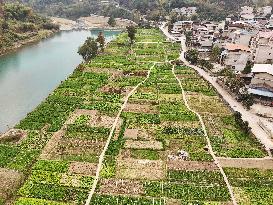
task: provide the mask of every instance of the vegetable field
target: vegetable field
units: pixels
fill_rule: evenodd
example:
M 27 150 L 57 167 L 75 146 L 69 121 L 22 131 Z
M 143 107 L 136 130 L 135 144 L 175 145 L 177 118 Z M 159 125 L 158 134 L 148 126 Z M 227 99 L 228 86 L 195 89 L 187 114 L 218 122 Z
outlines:
M 122 33 L 113 41 L 108 44 L 104 52 L 88 63 L 79 65 L 72 75 L 65 81 L 43 102 L 14 128 L 18 135 L 0 137 L 0 176 L 10 174 L 10 169 L 20 175 L 4 189 L 0 189 L 0 201 L 12 200 L 14 205 L 65 205 L 84 204 L 93 185 L 99 165 L 99 159 L 109 137 L 111 137 L 99 175 L 99 180 L 90 204 L 97 205 L 170 205 L 195 204 L 232 204 L 230 192 L 222 174 L 209 151 L 205 134 L 197 114 L 188 109 L 181 95 L 181 87 L 172 72 L 173 65 L 177 76 L 181 79 L 189 106 L 202 116 L 216 157 L 247 158 L 263 158 L 267 153 L 251 133 L 246 133 L 235 121 L 234 115 L 217 94 L 213 87 L 188 67 L 174 65 L 170 61 L 178 59 L 180 45 L 166 41 L 162 33 L 156 29 L 138 29 L 135 43 L 130 47 L 126 33 Z M 246 169 L 224 168 L 239 204 L 272 204 L 273 197 L 270 193 L 272 177 L 269 171 Z M 142 83 L 130 97 L 122 110 L 126 98 L 138 83 Z M 115 123 L 114 132 L 109 136 Z M 120 110 L 122 115 L 117 117 Z M 269 193 L 264 197 L 264 192 Z

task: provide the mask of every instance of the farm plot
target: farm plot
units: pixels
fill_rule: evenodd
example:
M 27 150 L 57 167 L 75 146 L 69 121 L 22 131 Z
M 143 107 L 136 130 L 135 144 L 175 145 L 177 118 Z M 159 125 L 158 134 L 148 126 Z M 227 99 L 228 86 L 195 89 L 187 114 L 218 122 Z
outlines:
M 177 66 L 177 73 L 182 82 L 185 89 L 187 91 L 186 96 L 189 103 L 190 107 L 200 113 L 204 120 L 212 146 L 216 156 L 223 157 L 246 158 L 259 157 L 265 157 L 267 153 L 258 141 L 251 133 L 244 130 L 235 122 L 235 118 L 232 112 L 228 106 L 224 104 L 218 95 L 216 95 L 214 90 L 211 85 L 200 77 L 190 68 Z
M 263 169 L 253 169 L 233 168 L 225 168 L 225 172 L 226 172 L 234 189 L 238 203 L 244 205 L 273 204 L 272 186 L 272 182 L 273 178 L 272 170 L 268 169 L 269 170 Z
M 171 72 L 171 65 L 165 64 L 161 65 L 157 65 L 151 73 L 150 77 L 136 92 L 140 96 L 148 90 L 155 98 L 146 99 L 145 104 L 149 104 L 155 106 L 158 112 L 157 114 L 142 112 L 134 112 L 134 110 L 125 110 L 122 115 L 126 124 L 122 137 L 124 144 L 117 157 L 115 168 L 115 174 L 108 179 L 111 185 L 107 191 L 105 181 L 102 177 L 97 193 L 111 195 L 122 195 L 127 196 L 132 195 L 163 199 L 165 204 L 204 203 L 226 204 L 230 203 L 230 195 L 222 176 L 208 151 L 203 131 L 196 115 L 187 109 L 180 96 L 181 90 L 179 86 Z M 134 104 L 142 105 L 143 101 L 136 101 L 136 96 L 133 94 Z M 181 152 L 187 153 L 187 156 L 180 156 Z M 131 186 L 135 184 L 136 190 Z M 165 96 L 160 99 L 159 96 Z M 127 189 L 123 187 L 127 185 Z
M 152 38 L 157 41 L 162 41 L 155 47 L 148 43 L 141 45 L 136 43 L 131 51 L 126 38 L 123 33 L 114 41 L 108 44 L 105 53 L 99 56 L 87 64 L 81 64 L 68 79 L 64 82 L 40 105 L 16 126 L 17 132 L 22 131 L 21 135 L 13 138 L 11 142 L 1 142 L 1 156 L 4 156 L 1 166 L 24 171 L 26 175 L 30 174 L 23 186 L 18 191 L 15 204 L 84 204 L 96 173 L 98 158 L 104 146 L 115 118 L 122 104 L 124 98 L 132 88 L 145 79 L 148 70 L 155 61 L 163 62 L 167 59 L 163 56 L 167 48 L 171 54 L 175 53 L 175 45 L 165 44 L 161 34 L 155 30 L 150 30 L 145 34 L 146 30 L 141 30 L 139 35 L 147 35 L 147 39 Z M 134 129 L 135 125 L 139 130 L 137 139 L 144 143 L 129 141 L 128 150 L 132 150 L 132 160 L 142 160 L 146 163 L 146 155 L 150 160 L 150 164 L 147 168 L 147 176 L 143 175 L 142 170 L 139 169 L 139 175 L 148 180 L 152 170 L 151 166 L 158 160 L 158 179 L 163 179 L 165 175 L 165 163 L 160 152 L 164 152 L 164 142 L 155 139 L 156 125 L 160 123 L 159 111 L 157 105 L 152 103 L 146 103 L 139 104 L 138 99 L 143 99 L 137 95 L 135 102 L 130 102 L 118 123 L 108 149 L 100 175 L 103 180 L 109 179 L 110 184 L 111 179 L 121 174 L 119 154 L 128 143 L 124 135 L 125 129 Z M 160 197 L 138 196 L 129 198 L 128 193 L 123 196 L 109 196 L 97 194 L 92 199 L 92 204 L 106 204 L 113 200 L 119 204 L 161 204 L 166 203 Z M 157 87 L 153 88 L 152 81 L 150 85 L 146 84 L 140 92 L 145 90 L 158 96 Z M 147 59 L 143 61 L 138 60 L 143 55 Z M 126 177 L 126 172 L 131 173 L 128 166 L 128 170 L 124 169 Z M 141 180 L 138 185 L 143 186 Z M 157 104 L 158 97 L 154 100 Z M 166 83 L 171 81 L 162 80 Z M 144 165 L 140 163 L 139 168 Z M 153 147 L 157 148 L 151 151 Z
M 181 95 L 181 89 L 171 70 L 172 66 L 166 61 L 176 59 L 178 55 L 179 45 L 166 42 L 160 32 L 155 29 L 138 29 L 136 42 L 131 48 L 128 44 L 126 34 L 122 34 L 114 41 L 108 44 L 104 54 L 100 55 L 87 64 L 80 65 L 70 77 L 65 81 L 36 109 L 25 118 L 16 128 L 21 135 L 4 142 L 0 140 L 0 155 L 4 160 L 0 162 L 0 167 L 10 168 L 24 172 L 27 179 L 16 195 L 15 205 L 22 205 L 36 204 L 61 205 L 84 204 L 93 184 L 98 167 L 98 159 L 101 154 L 124 99 L 135 86 L 146 78 L 149 68 L 153 67 L 149 77 L 130 98 L 121 114 L 106 152 L 99 175 L 99 181 L 90 204 L 95 205 L 115 204 L 120 205 L 138 205 L 142 204 L 153 205 L 212 204 L 231 204 L 231 197 L 223 177 L 208 151 L 208 147 L 198 117 L 186 107 Z M 218 156 L 232 156 L 235 152 L 240 157 L 245 155 L 236 151 L 239 146 L 246 146 L 245 150 L 253 150 L 256 156 L 265 156 L 263 151 L 248 135 L 243 139 L 241 134 L 236 141 L 231 137 L 229 143 L 221 143 L 210 136 L 218 136 L 227 139 L 223 133 L 227 130 L 242 132 L 230 119 L 231 114 L 215 93 L 214 89 L 191 69 L 179 66 L 177 70 L 190 100 L 191 106 L 200 112 L 205 119 L 214 119 L 209 122 L 205 120 L 213 146 Z M 205 111 L 206 104 L 212 104 L 209 111 Z M 241 185 L 235 184 L 234 187 L 238 187 L 242 190 Z M 221 122 L 214 126 L 211 122 Z

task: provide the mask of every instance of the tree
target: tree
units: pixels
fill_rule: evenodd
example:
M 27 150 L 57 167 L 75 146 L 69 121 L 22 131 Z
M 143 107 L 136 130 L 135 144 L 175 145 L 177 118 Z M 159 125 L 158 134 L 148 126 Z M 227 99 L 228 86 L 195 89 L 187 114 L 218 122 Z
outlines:
M 195 49 L 190 49 L 192 50 L 187 51 L 186 55 L 186 59 L 189 61 L 190 61 L 191 64 L 197 64 L 199 56 L 199 54 L 197 50 Z
M 104 49 L 105 43 L 105 38 L 103 32 L 99 32 L 99 34 L 96 40 L 99 44 L 100 45 L 100 49 L 103 53 Z
M 111 15 L 108 21 L 108 24 L 112 27 L 116 26 L 116 22 L 114 17 L 112 16 Z
M 249 127 L 249 123 L 247 121 L 243 121 L 242 116 L 240 112 L 237 111 L 233 114 L 234 118 L 236 127 L 241 128 L 244 132 L 248 134 L 250 132 L 251 128 Z
M 135 39 L 135 36 L 137 31 L 135 27 L 136 26 L 131 25 L 129 26 L 127 26 L 128 37 L 130 38 L 130 44 L 132 45 Z
M 243 71 L 244 74 L 248 74 L 251 73 L 252 67 L 253 67 L 253 63 L 251 61 L 247 61 L 247 63 Z
M 205 69 L 212 70 L 214 68 L 213 64 L 212 64 L 207 60 L 202 59 L 199 61 L 199 65 L 203 68 L 207 68 Z
M 247 88 L 246 87 L 242 87 L 239 92 L 238 95 L 237 99 L 240 103 L 241 101 L 243 105 L 248 109 L 250 109 L 250 107 L 254 104 L 254 100 L 253 95 L 249 93 Z
M 217 45 L 212 48 L 211 56 L 210 57 L 213 62 L 218 62 L 219 60 L 219 58 L 221 54 L 221 50 Z
M 186 31 L 185 33 L 186 41 L 186 45 L 188 46 L 192 45 L 191 44 L 193 33 L 192 31 Z
M 88 37 L 84 44 L 79 48 L 78 53 L 79 54 L 82 56 L 85 61 L 91 60 L 93 58 L 97 56 L 98 51 L 98 47 L 97 43 L 93 38 L 89 37 Z

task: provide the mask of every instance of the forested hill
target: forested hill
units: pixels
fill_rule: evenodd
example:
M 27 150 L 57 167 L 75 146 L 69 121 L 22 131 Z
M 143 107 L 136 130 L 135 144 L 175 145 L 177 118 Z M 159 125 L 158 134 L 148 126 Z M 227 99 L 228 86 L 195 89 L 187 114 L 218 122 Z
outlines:
M 53 16 L 62 17 L 74 20 L 84 16 L 88 16 L 92 13 L 93 14 L 108 16 L 112 16 L 116 18 L 122 18 L 133 19 L 132 12 L 124 8 L 115 6 L 116 1 L 110 0 L 108 4 L 104 3 L 100 0 L 21 0 L 20 2 L 26 5 L 32 7 L 36 11 L 40 13 L 44 14 L 48 16 Z M 9 2 L 14 1 L 18 1 L 16 0 L 8 0 Z
M 47 36 L 58 30 L 58 26 L 52 24 L 50 20 L 35 13 L 32 9 L 17 3 L 16 4 L 10 3 L 0 4 L 0 12 L 1 10 L 0 19 L 0 55 L 14 48 L 19 47 L 24 44 L 34 41 L 38 40 Z
M 21 2 L 35 9 L 36 11 L 49 16 L 57 16 L 72 19 L 76 19 L 83 16 L 88 16 L 92 13 L 93 14 L 131 19 L 132 20 L 136 20 L 140 13 L 147 15 L 147 19 L 154 20 L 158 20 L 160 16 L 165 16 L 173 8 L 188 6 L 195 6 L 199 8 L 199 17 L 202 19 L 220 20 L 225 18 L 229 14 L 235 13 L 239 11 L 240 7 L 245 5 L 254 6 L 273 5 L 273 0 L 110 0 L 106 1 L 96 0 L 21 0 Z M 16 0 L 9 0 L 9 2 L 14 1 L 18 1 Z

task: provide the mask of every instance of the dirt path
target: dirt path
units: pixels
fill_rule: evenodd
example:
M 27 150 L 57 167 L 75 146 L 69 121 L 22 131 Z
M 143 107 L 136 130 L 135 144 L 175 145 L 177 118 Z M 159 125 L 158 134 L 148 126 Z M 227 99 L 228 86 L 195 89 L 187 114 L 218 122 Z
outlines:
M 90 204 L 91 200 L 96 188 L 97 184 L 99 180 L 99 176 L 103 163 L 104 157 L 109 145 L 113 134 L 116 128 L 118 122 L 120 118 L 122 112 L 126 106 L 127 103 L 129 99 L 135 92 L 138 88 L 138 87 L 147 81 L 153 68 L 155 67 L 156 63 L 154 63 L 153 66 L 151 66 L 147 75 L 145 79 L 136 86 L 133 89 L 127 96 L 117 116 L 116 117 L 115 121 L 112 126 L 110 133 L 105 145 L 104 149 L 99 158 L 99 162 L 97 168 L 96 175 L 93 183 L 92 188 L 89 193 L 88 197 L 85 204 L 88 205 Z
M 198 116 L 200 122 L 204 133 L 204 135 L 206 138 L 207 143 L 209 151 L 214 160 L 215 163 L 219 169 L 221 173 L 228 188 L 231 198 L 232 201 L 234 205 L 237 205 L 237 202 L 233 192 L 233 189 L 229 182 L 227 177 L 223 169 L 215 155 L 213 151 L 209 137 L 208 137 L 206 128 L 202 118 L 200 114 L 195 111 L 191 109 L 187 101 L 184 89 L 183 88 L 182 84 L 180 80 L 175 73 L 175 66 L 173 66 L 172 71 L 172 72 L 179 84 L 181 89 L 182 93 L 183 100 L 187 108 Z

